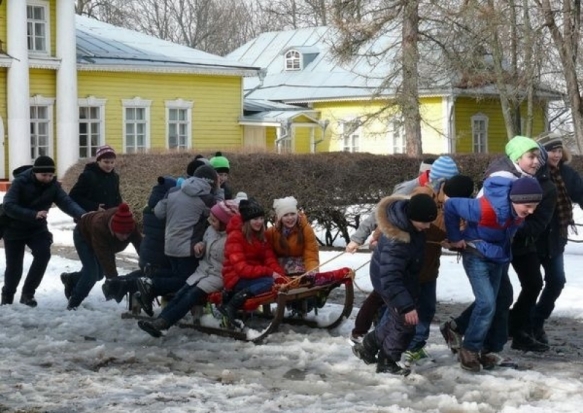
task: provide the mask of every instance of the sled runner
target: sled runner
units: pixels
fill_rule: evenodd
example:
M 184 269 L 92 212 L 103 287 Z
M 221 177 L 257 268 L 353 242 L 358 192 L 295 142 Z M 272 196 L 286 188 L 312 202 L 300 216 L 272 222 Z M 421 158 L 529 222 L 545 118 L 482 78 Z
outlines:
M 353 282 L 354 272 L 347 267 L 332 271 L 317 273 L 311 276 L 298 277 L 285 284 L 278 284 L 269 292 L 247 299 L 238 315 L 238 328 L 227 328 L 222 316 L 216 308 L 222 304 L 223 294 L 219 292 L 210 294 L 207 307 L 209 311 L 193 322 L 182 322 L 177 325 L 184 328 L 192 328 L 205 333 L 231 337 L 240 340 L 258 343 L 277 330 L 281 323 L 304 325 L 314 328 L 322 328 L 331 329 L 336 327 L 352 313 L 354 295 Z M 124 313 L 121 318 L 143 318 L 145 317 L 132 313 Z M 334 303 L 327 303 L 332 296 Z

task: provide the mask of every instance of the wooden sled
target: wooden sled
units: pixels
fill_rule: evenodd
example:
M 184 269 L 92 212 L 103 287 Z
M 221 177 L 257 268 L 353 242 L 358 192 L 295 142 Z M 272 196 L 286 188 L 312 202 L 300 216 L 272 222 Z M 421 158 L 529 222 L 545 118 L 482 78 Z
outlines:
M 283 288 L 276 286 L 272 291 L 248 299 L 239 313 L 239 318 L 243 324 L 242 328 L 232 329 L 224 327 L 222 317 L 216 308 L 222 301 L 222 294 L 218 292 L 210 295 L 209 300 L 212 314 L 206 314 L 193 322 L 180 322 L 178 326 L 184 328 L 192 328 L 205 333 L 229 337 L 240 340 L 258 343 L 262 341 L 270 334 L 276 331 L 281 323 L 304 325 L 314 328 L 322 328 L 331 329 L 337 327 L 345 319 L 349 317 L 352 312 L 354 297 L 353 277 L 354 273 L 349 267 L 337 270 L 319 273 L 309 280 L 305 278 L 291 283 Z M 124 313 L 121 318 L 149 318 L 131 313 Z M 327 303 L 328 298 L 333 295 L 337 304 Z

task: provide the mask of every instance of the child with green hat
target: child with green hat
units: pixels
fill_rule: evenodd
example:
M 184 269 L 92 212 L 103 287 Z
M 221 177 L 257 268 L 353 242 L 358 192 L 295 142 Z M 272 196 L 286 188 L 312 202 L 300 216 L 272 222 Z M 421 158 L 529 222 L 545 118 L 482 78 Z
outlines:
M 225 200 L 233 199 L 233 192 L 229 186 L 227 185 L 227 181 L 229 177 L 230 167 L 229 161 L 219 150 L 209 161 L 211 165 L 216 171 L 219 177 L 220 187 L 224 190 Z

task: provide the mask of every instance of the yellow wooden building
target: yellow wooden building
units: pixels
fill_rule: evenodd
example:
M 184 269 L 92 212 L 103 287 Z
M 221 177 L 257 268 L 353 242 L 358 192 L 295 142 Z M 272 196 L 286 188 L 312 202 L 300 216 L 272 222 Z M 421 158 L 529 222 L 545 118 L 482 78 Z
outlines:
M 332 56 L 331 47 L 335 39 L 334 28 L 319 27 L 285 31 L 264 33 L 226 56 L 244 64 L 262 67 L 257 76 L 245 79 L 246 108 L 254 102 L 264 105 L 265 113 L 246 111 L 243 121 L 245 127 L 244 142 L 255 147 L 286 152 L 358 151 L 385 154 L 404 153 L 405 143 L 401 116 L 390 104 L 396 92 L 382 83 L 387 74 L 392 72 L 390 56 L 377 60 L 361 55 L 342 65 Z M 491 153 L 502 152 L 507 139 L 499 96 L 495 87 L 491 85 L 475 88 L 465 88 L 455 83 L 455 76 L 434 78 L 435 65 L 429 60 L 420 63 L 419 95 L 423 149 L 425 153 Z M 533 134 L 547 130 L 547 102 L 561 98 L 557 92 L 540 90 L 536 92 L 537 103 L 534 111 Z M 375 43 L 366 47 L 388 50 L 398 37 L 382 36 Z M 278 108 L 269 109 L 263 102 L 288 106 L 284 109 Z M 438 55 L 423 53 L 424 59 L 440 59 Z
M 10 179 L 13 168 L 30 163 L 39 155 L 50 155 L 57 161 L 57 173 L 61 174 L 81 158 L 91 157 L 99 145 L 108 144 L 120 153 L 190 149 L 203 151 L 239 148 L 243 145 L 243 126 L 239 123 L 243 113 L 243 77 L 257 75 L 258 68 L 87 18 L 75 15 L 73 0 L 3 0 L 0 7 L 0 179 Z

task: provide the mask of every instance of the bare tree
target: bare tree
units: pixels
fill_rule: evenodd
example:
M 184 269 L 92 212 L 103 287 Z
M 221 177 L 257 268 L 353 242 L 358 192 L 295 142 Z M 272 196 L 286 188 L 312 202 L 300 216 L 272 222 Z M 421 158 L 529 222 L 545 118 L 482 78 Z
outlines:
M 536 4 L 543 14 L 545 25 L 552 38 L 559 56 L 566 85 L 568 104 L 569 102 L 578 152 L 582 154 L 583 124 L 583 99 L 581 95 L 580 76 L 576 67 L 582 65 L 578 53 L 581 36 L 581 0 L 566 0 L 562 1 L 536 0 Z
M 127 3 L 122 0 L 76 0 L 75 6 L 75 10 L 78 15 L 83 15 L 113 24 L 114 25 L 123 27 L 128 15 L 127 10 Z
M 330 15 L 334 0 L 270 0 L 258 2 L 259 7 L 261 14 L 275 20 L 277 25 L 270 30 L 276 30 L 295 29 L 305 27 L 324 26 L 329 24 L 330 20 Z

